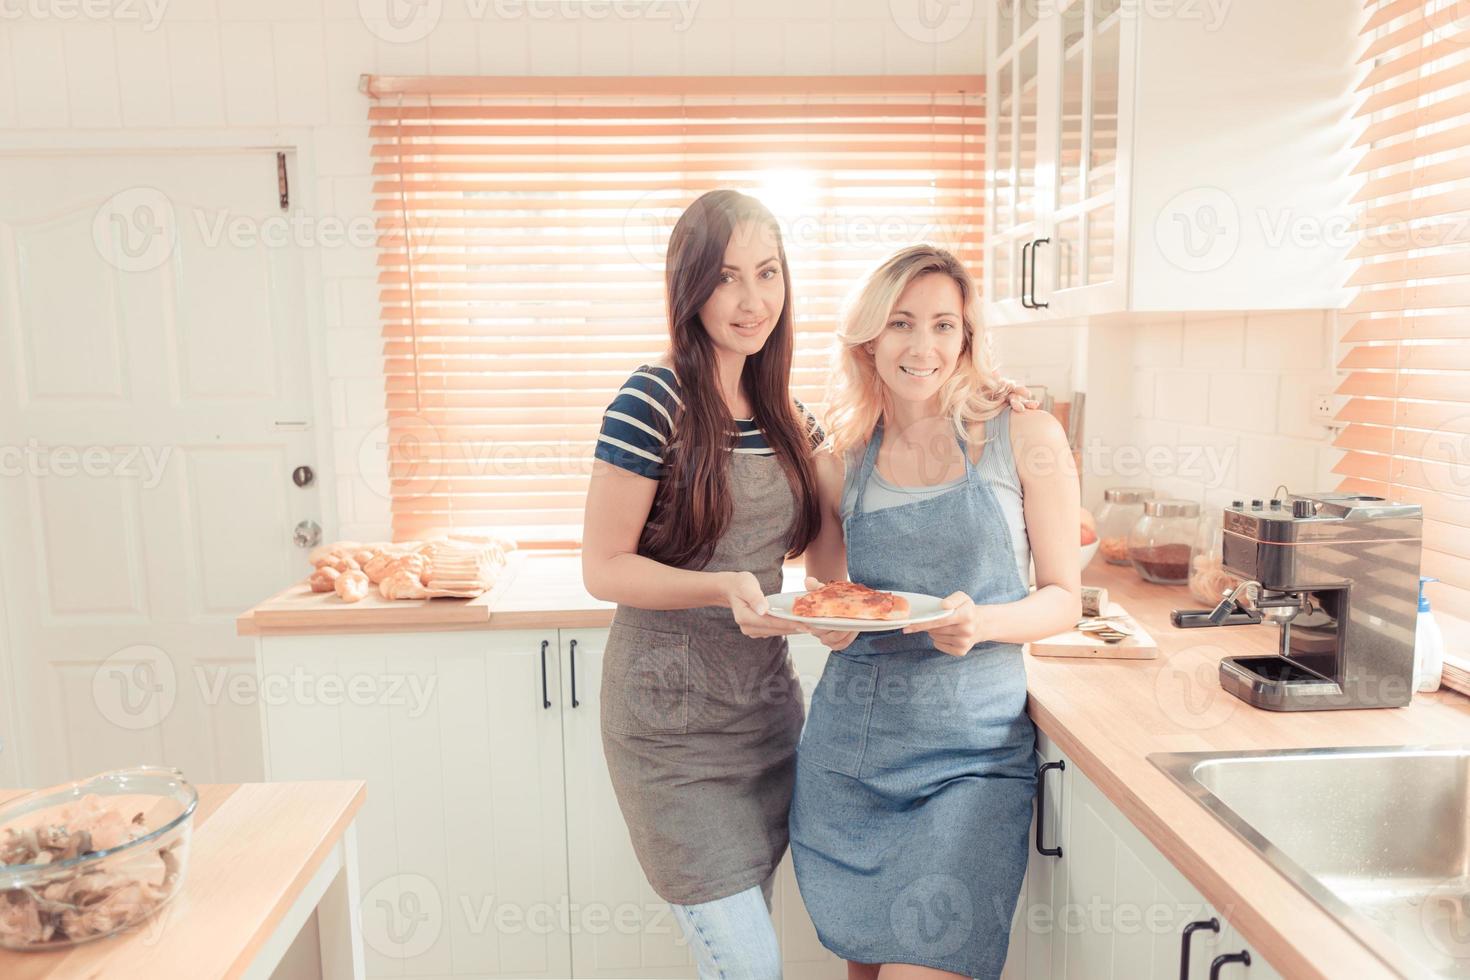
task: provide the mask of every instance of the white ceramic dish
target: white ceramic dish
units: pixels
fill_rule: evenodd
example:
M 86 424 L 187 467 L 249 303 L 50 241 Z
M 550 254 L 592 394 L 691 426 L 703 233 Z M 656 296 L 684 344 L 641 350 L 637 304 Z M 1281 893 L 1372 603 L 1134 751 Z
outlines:
M 933 596 L 895 590 L 893 594 L 906 598 L 910 607 L 910 616 L 903 619 L 883 620 L 809 617 L 799 616 L 792 612 L 794 601 L 808 593 L 803 591 L 783 593 L 767 596 L 770 616 L 800 623 L 822 629 L 864 632 L 890 631 L 908 626 L 938 621 L 951 615 L 952 610 L 940 608 L 941 599 Z

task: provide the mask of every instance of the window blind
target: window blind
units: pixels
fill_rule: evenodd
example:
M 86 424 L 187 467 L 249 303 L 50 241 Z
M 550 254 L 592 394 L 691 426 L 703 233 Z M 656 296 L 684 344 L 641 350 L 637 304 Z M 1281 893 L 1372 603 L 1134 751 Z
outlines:
M 977 76 L 605 78 L 391 78 L 365 77 L 370 106 L 393 534 L 397 541 L 450 531 L 497 532 L 530 544 L 576 544 L 600 415 L 631 371 L 667 346 L 662 259 L 675 218 L 699 193 L 726 186 L 761 197 L 781 224 L 791 266 L 797 334 L 792 385 L 797 396 L 819 413 L 835 320 L 842 299 L 868 268 L 900 246 L 929 240 L 954 249 L 978 277 L 983 223 L 983 78 Z
M 1359 260 L 1349 282 L 1358 289 L 1347 310 L 1340 365 L 1345 374 L 1337 392 L 1348 397 L 1337 419 L 1345 423 L 1334 444 L 1346 452 L 1337 467 L 1344 489 L 1418 503 L 1424 508 L 1423 574 L 1440 579 L 1427 590 L 1446 634 L 1448 651 L 1470 669 L 1470 503 L 1470 23 L 1452 0 L 1371 0 L 1366 4 L 1363 99 L 1357 114 L 1362 119 L 1358 235 L 1351 257 Z

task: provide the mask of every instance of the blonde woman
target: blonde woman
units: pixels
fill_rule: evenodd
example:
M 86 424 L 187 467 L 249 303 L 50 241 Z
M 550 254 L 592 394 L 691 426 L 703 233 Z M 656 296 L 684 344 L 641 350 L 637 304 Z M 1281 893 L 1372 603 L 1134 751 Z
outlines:
M 1066 440 L 1055 418 L 1043 412 L 1012 413 L 1009 387 L 994 371 L 970 275 L 950 253 L 927 245 L 902 249 L 871 274 L 842 318 L 826 452 L 817 457 L 823 527 L 807 553 L 808 572 L 822 580 L 847 577 L 872 587 L 940 595 L 953 614 L 937 623 L 878 633 L 818 633 L 833 650 L 814 694 L 800 745 L 790 824 L 791 844 L 800 891 L 824 945 L 849 961 L 848 978 L 999 977 L 1024 868 L 1034 785 L 1034 729 L 1025 712 L 1026 688 L 1020 643 L 1060 632 L 1080 616 L 1077 476 Z M 1037 588 L 1028 592 L 1028 566 L 1034 558 Z

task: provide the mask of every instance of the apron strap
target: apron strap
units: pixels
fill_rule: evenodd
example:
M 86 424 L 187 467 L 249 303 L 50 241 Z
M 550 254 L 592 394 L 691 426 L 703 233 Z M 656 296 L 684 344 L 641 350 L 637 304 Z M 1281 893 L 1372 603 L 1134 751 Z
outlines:
M 883 428 L 881 420 L 876 426 L 867 446 L 860 464 L 852 481 L 848 486 L 842 514 L 844 520 L 854 514 L 860 512 L 867 485 L 876 464 L 877 457 L 883 434 Z

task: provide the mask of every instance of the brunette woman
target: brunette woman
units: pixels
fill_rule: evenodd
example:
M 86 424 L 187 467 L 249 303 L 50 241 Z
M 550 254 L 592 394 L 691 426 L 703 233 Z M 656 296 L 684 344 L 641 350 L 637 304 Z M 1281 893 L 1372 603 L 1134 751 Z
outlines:
M 1034 729 L 1025 712 L 1026 684 L 1020 644 L 1069 628 L 1080 615 L 1077 476 L 1062 428 L 1047 412 L 1012 413 L 1006 385 L 994 372 L 970 276 L 949 252 L 920 245 L 895 254 L 869 277 L 841 323 L 839 361 L 828 420 L 832 453 L 818 456 L 824 524 L 807 555 L 808 572 L 826 580 L 844 576 L 872 587 L 939 595 L 954 613 L 940 622 L 893 631 L 819 635 L 833 650 L 817 688 L 800 744 L 790 844 L 802 897 L 824 945 L 849 961 L 849 978 L 999 977 L 1025 864 L 1034 782 Z M 1028 566 L 1034 557 L 1037 589 L 1028 592 Z
M 591 594 L 618 604 L 602 670 L 602 728 L 606 760 L 637 857 L 655 891 L 672 906 L 705 977 L 778 978 L 782 967 L 768 907 L 772 876 L 788 845 L 787 818 L 804 707 L 785 639 L 796 627 L 767 615 L 766 595 L 781 591 L 783 558 L 800 554 L 818 531 L 819 515 L 811 452 L 822 436 L 814 420 L 788 391 L 793 348 L 793 318 L 787 261 L 776 221 L 759 201 L 731 190 L 702 195 L 680 216 L 667 249 L 666 278 L 670 348 L 664 359 L 635 370 L 604 414 L 586 507 L 583 552 L 584 583 Z

